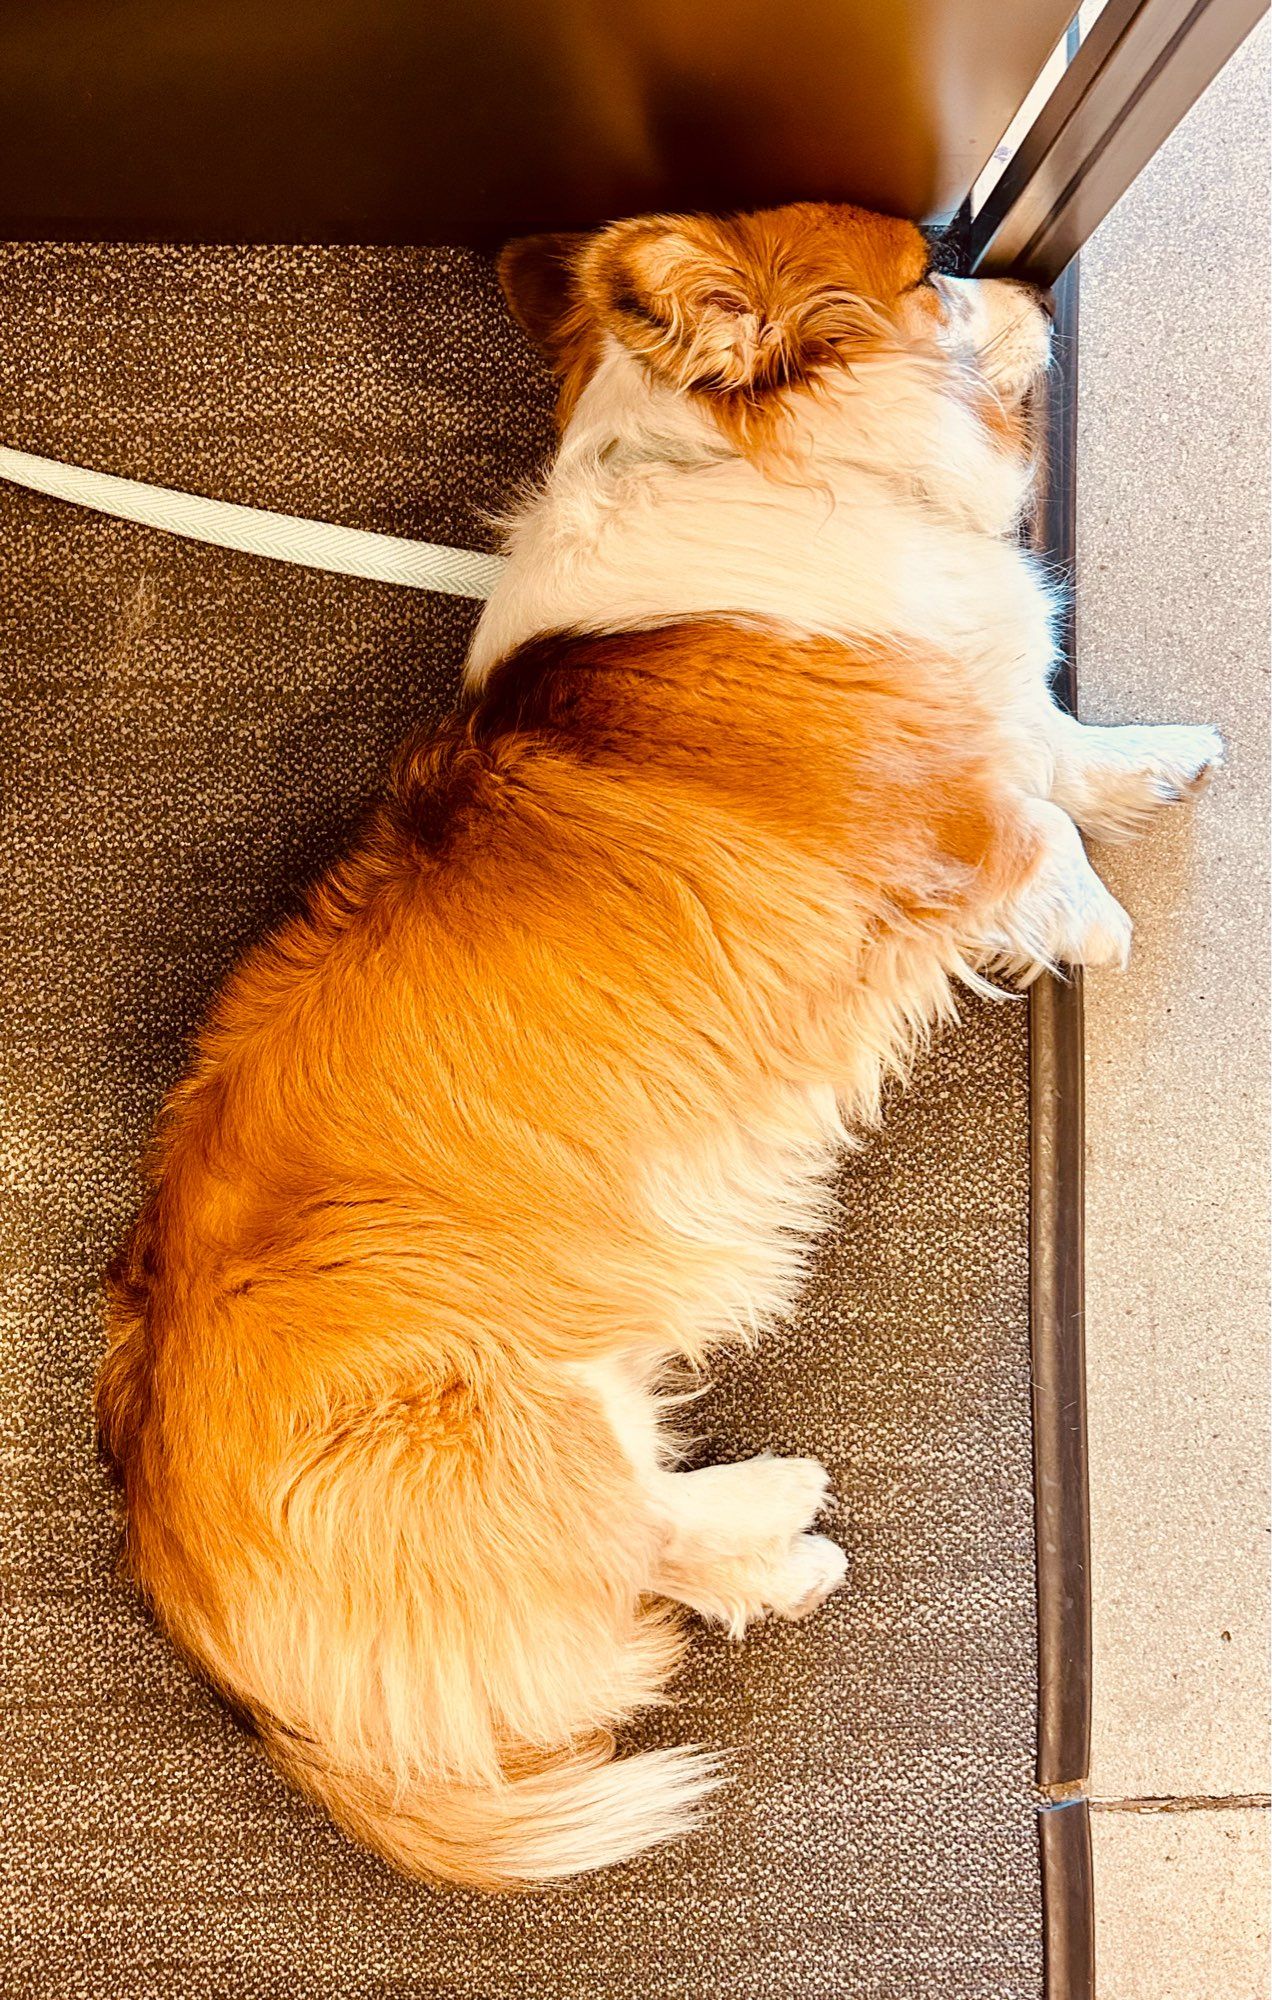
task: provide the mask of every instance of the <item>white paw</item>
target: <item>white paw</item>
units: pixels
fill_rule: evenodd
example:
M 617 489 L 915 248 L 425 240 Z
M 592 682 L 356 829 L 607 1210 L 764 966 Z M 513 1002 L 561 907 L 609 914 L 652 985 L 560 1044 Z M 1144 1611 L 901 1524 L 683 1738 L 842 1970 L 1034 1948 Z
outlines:
M 1124 970 L 1129 958 L 1133 928 L 1131 918 L 1105 886 L 1088 861 L 1077 828 L 1067 814 L 1052 802 L 1031 800 L 1028 809 L 1045 841 L 1037 870 L 1022 892 L 995 913 L 995 921 L 985 934 L 984 947 L 990 959 L 1027 982 L 1048 966 L 1112 966 Z
M 1198 797 L 1224 763 L 1224 745 L 1218 730 L 1208 726 L 1161 725 L 1112 728 L 1100 731 L 1099 749 L 1079 779 L 1080 798 L 1076 815 L 1084 831 L 1103 842 L 1125 839 L 1142 832 L 1163 808 Z
M 792 1622 L 810 1616 L 846 1579 L 848 1562 L 844 1551 L 826 1536 L 804 1533 L 794 1541 L 773 1590 L 772 1610 Z
M 735 1469 L 745 1475 L 745 1496 L 743 1503 L 750 1540 L 787 1542 L 808 1528 L 827 1503 L 831 1476 L 816 1459 L 762 1455 Z
M 1154 739 L 1153 759 L 1158 765 L 1156 776 L 1161 787 L 1177 798 L 1193 797 L 1203 790 L 1224 764 L 1225 750 L 1222 737 L 1216 728 L 1208 725 L 1192 726 L 1161 725 L 1143 732 Z
M 1085 967 L 1110 967 L 1124 971 L 1129 961 L 1133 932 L 1132 918 L 1093 874 L 1087 893 L 1057 911 L 1048 944 L 1048 957 L 1052 962 Z
M 1134 925 L 1128 913 L 1100 883 L 1095 890 L 1049 909 L 1042 923 L 1031 931 L 1028 948 L 1011 956 L 1011 969 L 1023 974 L 1026 981 L 1044 969 L 1068 967 L 1126 969 L 1130 958 Z

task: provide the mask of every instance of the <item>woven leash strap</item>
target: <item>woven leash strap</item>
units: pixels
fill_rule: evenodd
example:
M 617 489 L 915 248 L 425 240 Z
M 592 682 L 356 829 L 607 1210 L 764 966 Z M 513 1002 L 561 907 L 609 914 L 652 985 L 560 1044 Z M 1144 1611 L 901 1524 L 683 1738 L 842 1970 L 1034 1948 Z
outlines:
M 182 537 L 296 565 L 398 585 L 483 600 L 489 596 L 505 565 L 501 557 L 397 537 L 215 500 L 67 464 L 0 446 L 0 478 L 40 493 Z

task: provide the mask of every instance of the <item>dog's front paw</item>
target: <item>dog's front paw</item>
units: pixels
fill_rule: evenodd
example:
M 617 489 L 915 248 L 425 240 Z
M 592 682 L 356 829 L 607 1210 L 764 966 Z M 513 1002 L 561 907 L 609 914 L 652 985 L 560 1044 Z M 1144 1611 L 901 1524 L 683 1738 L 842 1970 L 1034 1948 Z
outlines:
M 1127 839 L 1143 832 L 1162 809 L 1198 797 L 1224 763 L 1224 744 L 1218 730 L 1209 726 L 1160 725 L 1111 728 L 1091 732 L 1094 742 L 1080 779 L 1081 799 L 1075 814 L 1084 832 L 1096 840 L 1109 842 Z
M 1054 802 L 1031 800 L 1026 807 L 1042 840 L 1038 863 L 1024 889 L 995 912 L 995 921 L 983 934 L 982 942 L 986 961 L 1027 983 L 1045 969 L 1072 966 L 1125 968 L 1129 960 L 1133 929 L 1131 918 L 1100 879 L 1087 858 L 1075 824 Z
M 1048 955 L 1052 962 L 1076 967 L 1126 969 L 1130 957 L 1133 934 L 1132 918 L 1093 873 L 1083 895 L 1055 911 Z

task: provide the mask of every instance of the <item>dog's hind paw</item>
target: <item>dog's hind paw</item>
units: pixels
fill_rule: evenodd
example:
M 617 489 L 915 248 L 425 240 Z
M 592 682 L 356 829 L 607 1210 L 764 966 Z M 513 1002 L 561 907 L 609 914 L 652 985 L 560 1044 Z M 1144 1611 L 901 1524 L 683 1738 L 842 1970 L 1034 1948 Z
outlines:
M 803 1534 L 794 1541 L 773 1589 L 771 1607 L 776 1614 L 791 1621 L 803 1620 L 821 1606 L 846 1580 L 849 1561 L 844 1551 L 828 1537 L 816 1534 Z

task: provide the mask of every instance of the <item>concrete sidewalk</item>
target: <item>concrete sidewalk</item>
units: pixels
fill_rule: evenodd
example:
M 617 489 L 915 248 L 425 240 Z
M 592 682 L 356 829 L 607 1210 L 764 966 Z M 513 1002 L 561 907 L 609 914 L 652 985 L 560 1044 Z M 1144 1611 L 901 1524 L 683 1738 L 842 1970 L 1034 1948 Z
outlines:
M 1268 482 L 1268 25 L 1262 24 L 1082 254 L 1079 494 L 1079 703 L 1087 720 L 1217 721 L 1229 743 L 1229 767 L 1208 797 L 1137 847 L 1098 855 L 1101 872 L 1138 921 L 1130 973 L 1088 979 L 1088 1318 L 1095 1634 L 1094 1816 L 1100 2000 L 1267 2000 L 1268 1769 Z

